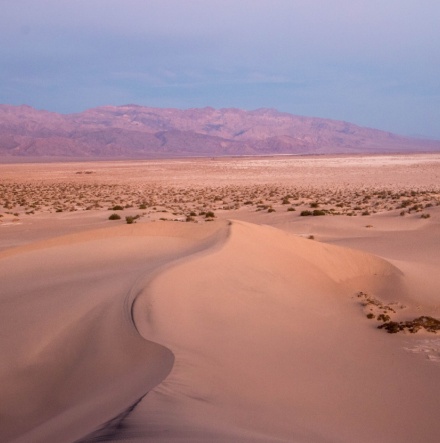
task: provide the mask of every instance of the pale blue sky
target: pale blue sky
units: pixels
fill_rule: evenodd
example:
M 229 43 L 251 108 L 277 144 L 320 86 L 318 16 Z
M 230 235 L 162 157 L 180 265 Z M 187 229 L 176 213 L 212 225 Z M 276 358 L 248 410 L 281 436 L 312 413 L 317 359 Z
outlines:
M 296 114 L 338 119 L 403 134 L 440 137 L 440 0 L 96 0 L 0 0 L 0 103 L 28 104 L 37 108 L 60 112 L 78 112 L 98 105 L 134 103 L 147 106 L 187 108 L 208 106 L 250 108 L 269 107 Z

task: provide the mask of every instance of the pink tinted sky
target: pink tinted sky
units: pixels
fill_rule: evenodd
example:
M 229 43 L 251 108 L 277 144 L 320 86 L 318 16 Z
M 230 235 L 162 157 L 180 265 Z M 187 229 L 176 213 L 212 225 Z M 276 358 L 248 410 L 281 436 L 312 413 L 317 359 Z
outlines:
M 334 118 L 404 134 L 421 135 L 440 138 L 440 25 L 440 2 L 435 0 L 190 0 L 0 0 L 0 103 L 19 104 L 25 103 L 38 108 L 62 112 L 77 112 L 97 105 L 134 103 L 151 106 L 188 108 L 203 106 L 253 108 L 270 107 L 297 114 Z

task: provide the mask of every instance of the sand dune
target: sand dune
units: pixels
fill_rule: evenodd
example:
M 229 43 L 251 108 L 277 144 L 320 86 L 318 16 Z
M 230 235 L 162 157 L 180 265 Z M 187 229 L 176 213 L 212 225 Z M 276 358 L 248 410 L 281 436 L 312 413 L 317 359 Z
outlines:
M 2 305 L 0 325 L 2 357 L 0 365 L 1 389 L 1 440 L 44 442 L 73 441 L 92 431 L 130 406 L 166 376 L 172 367 L 173 357 L 170 351 L 139 336 L 131 317 L 131 306 L 142 281 L 148 278 L 160 266 L 201 248 L 221 228 L 208 224 L 199 231 L 183 224 L 181 229 L 169 228 L 163 224 L 152 224 L 120 227 L 73 235 L 42 243 L 5 251 L 0 255 L 1 301 Z
M 289 188 L 292 159 L 276 175 L 287 187 L 272 181 L 266 185 L 261 171 L 271 160 L 247 160 L 258 165 L 251 178 L 221 162 L 221 183 L 237 180 L 232 188 L 209 186 L 213 161 L 203 170 L 206 188 L 172 188 L 153 185 L 142 195 L 143 165 L 134 179 L 124 168 L 119 186 L 101 184 L 116 180 L 105 165 L 97 167 L 96 176 L 73 173 L 79 165 L 48 165 L 53 174 L 68 174 L 55 186 L 37 183 L 41 170 L 24 187 L 11 170 L 2 189 L 3 209 L 0 231 L 0 441 L 20 443 L 123 441 L 138 442 L 295 442 L 318 443 L 437 442 L 440 429 L 440 337 L 428 332 L 389 334 L 377 328 L 379 314 L 389 314 L 396 320 L 408 320 L 424 314 L 439 318 L 440 204 L 437 183 L 437 160 L 428 168 L 393 165 L 393 175 L 382 175 L 380 180 L 398 183 L 392 188 L 366 188 L 358 182 L 374 183 L 384 161 L 371 158 L 360 173 L 347 159 L 315 159 L 327 171 L 322 183 L 332 183 L 332 190 L 311 186 L 317 171 L 313 159 L 303 160 L 315 166 L 298 165 L 308 188 Z M 135 224 L 109 221 L 108 205 L 125 204 L 123 215 L 142 213 L 139 205 L 148 200 L 148 213 Z M 174 162 L 159 174 L 164 183 L 188 182 L 187 170 L 180 176 Z M 324 217 L 298 215 L 317 201 L 320 208 L 341 209 Z M 188 223 L 158 220 L 164 216 L 183 220 L 192 210 L 197 214 Z M 348 183 L 342 192 L 335 184 L 346 170 Z M 81 210 L 69 209 L 80 197 L 86 199 Z M 217 216 L 207 218 L 204 211 L 213 209 Z M 288 192 L 292 194 L 289 205 L 282 202 Z M 81 181 L 90 181 L 90 187 L 82 187 Z M 415 192 L 411 188 L 415 182 L 421 186 Z M 94 198 L 102 200 L 90 208 Z
M 439 429 L 437 412 L 439 405 L 438 367 L 405 350 L 407 337 L 390 337 L 365 318 L 355 293 L 363 290 L 389 302 L 391 292 L 406 295 L 406 276 L 390 262 L 361 251 L 319 243 L 269 227 L 236 221 L 194 225 L 170 223 L 152 223 L 86 232 L 4 251 L 1 256 L 2 315 L 2 373 L 2 440 L 19 442 L 102 441 L 305 441 L 309 442 L 434 441 Z M 27 277 L 18 289 L 16 283 L 24 273 Z
M 171 349 L 177 359 L 170 376 L 144 399 L 128 419 L 131 439 L 142 441 L 148 437 L 155 441 L 315 441 L 434 441 L 439 430 L 437 411 L 439 405 L 438 368 L 413 358 L 388 336 L 379 333 L 363 316 L 352 296 L 356 290 L 374 290 L 375 295 L 387 298 L 390 286 L 404 287 L 404 277 L 399 270 L 385 261 L 361 252 L 323 245 L 269 228 L 234 222 L 227 245 L 215 253 L 187 261 L 158 276 L 139 298 L 135 308 L 136 324 L 144 336 Z

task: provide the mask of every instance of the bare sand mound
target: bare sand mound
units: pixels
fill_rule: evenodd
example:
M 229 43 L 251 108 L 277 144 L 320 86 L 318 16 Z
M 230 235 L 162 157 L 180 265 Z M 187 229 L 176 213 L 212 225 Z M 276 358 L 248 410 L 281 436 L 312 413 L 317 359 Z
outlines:
M 409 296 L 413 288 L 399 268 L 385 260 L 362 251 L 320 243 L 269 227 L 240 222 L 214 222 L 202 224 L 166 222 L 120 226 L 61 237 L 0 252 L 0 348 L 2 355 L 0 362 L 0 441 L 41 442 L 151 441 L 158 442 L 234 441 L 331 442 L 437 442 L 439 433 L 440 367 L 420 357 L 421 347 L 408 344 L 409 336 L 392 336 L 376 329 L 377 322 L 366 319 L 355 294 L 362 290 L 385 301 Z
M 0 255 L 0 350 L 0 440 L 22 442 L 54 442 L 74 441 L 93 431 L 128 408 L 169 373 L 173 363 L 173 355 L 168 349 L 144 339 L 139 334 L 132 321 L 132 304 L 139 290 L 157 269 L 164 264 L 214 244 L 224 235 L 226 223 L 209 224 L 199 227 L 190 224 L 154 223 L 150 224 L 128 225 L 71 235 L 4 251 Z
M 142 400 L 124 422 L 126 428 L 118 438 L 127 441 L 183 442 L 208 441 L 363 442 L 393 441 L 406 442 L 437 442 L 440 430 L 438 415 L 440 400 L 439 367 L 402 349 L 407 337 L 390 336 L 376 329 L 377 323 L 366 319 L 355 296 L 356 291 L 368 291 L 386 300 L 405 292 L 405 278 L 398 269 L 384 260 L 365 253 L 303 239 L 269 227 L 233 222 L 228 240 L 222 248 L 184 261 L 158 275 L 138 298 L 134 306 L 135 323 L 143 336 L 170 349 L 175 356 L 175 363 L 169 376 Z

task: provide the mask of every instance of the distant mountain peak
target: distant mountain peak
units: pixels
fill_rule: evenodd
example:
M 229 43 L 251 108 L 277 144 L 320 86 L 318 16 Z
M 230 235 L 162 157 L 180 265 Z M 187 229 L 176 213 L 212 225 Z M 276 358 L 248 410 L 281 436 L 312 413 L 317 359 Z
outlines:
M 102 106 L 74 114 L 61 114 L 37 110 L 27 105 L 18 106 L 0 105 L 0 157 L 29 156 L 35 157 L 116 158 L 133 158 L 193 156 L 301 154 L 370 153 L 440 151 L 440 141 L 409 138 L 336 120 L 297 116 L 269 108 L 262 108 L 250 111 L 234 108 L 216 109 L 212 107 L 185 109 L 143 107 L 134 103 L 120 106 Z

